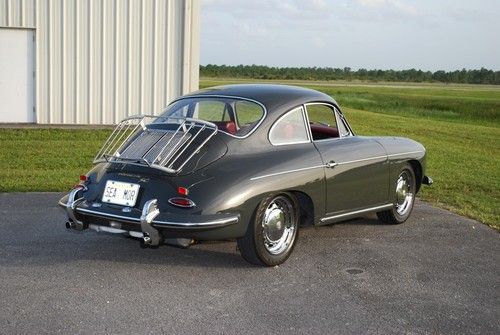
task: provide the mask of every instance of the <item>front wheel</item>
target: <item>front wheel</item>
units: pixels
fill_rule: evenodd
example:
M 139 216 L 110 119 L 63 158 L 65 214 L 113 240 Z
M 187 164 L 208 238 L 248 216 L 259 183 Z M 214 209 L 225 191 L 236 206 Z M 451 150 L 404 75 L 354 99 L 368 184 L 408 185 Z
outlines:
M 272 194 L 263 199 L 256 211 L 252 221 L 247 229 L 245 236 L 237 240 L 238 247 L 243 258 L 252 264 L 268 266 L 275 266 L 283 263 L 290 255 L 297 239 L 299 220 L 299 207 L 296 199 L 292 194 L 286 193 Z
M 392 224 L 399 224 L 405 222 L 411 214 L 414 204 L 416 189 L 416 183 L 415 174 L 410 164 L 406 164 L 401 170 L 395 185 L 395 195 L 394 204 L 391 209 L 377 213 L 379 220 L 385 223 Z

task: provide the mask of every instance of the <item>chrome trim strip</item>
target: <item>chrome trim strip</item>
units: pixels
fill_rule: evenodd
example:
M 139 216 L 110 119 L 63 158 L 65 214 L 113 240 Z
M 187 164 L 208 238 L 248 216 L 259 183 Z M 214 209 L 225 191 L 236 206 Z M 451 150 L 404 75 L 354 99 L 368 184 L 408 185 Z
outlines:
M 382 158 L 387 159 L 387 156 L 374 156 L 376 157 L 372 157 L 360 159 L 349 161 L 341 162 L 337 162 L 338 165 L 343 165 L 355 163 L 360 162 L 373 160 L 382 159 Z
M 406 155 L 417 153 L 425 153 L 425 151 L 414 151 L 412 152 L 408 152 L 402 153 L 392 154 L 381 156 L 377 156 L 366 158 L 348 161 L 341 162 L 337 162 L 337 165 L 344 165 L 349 164 L 366 161 L 375 160 L 384 158 L 387 159 L 388 157 L 392 157 Z
M 425 153 L 425 151 L 420 150 L 418 151 L 414 151 L 402 153 L 390 154 L 388 154 L 388 157 L 400 156 L 405 155 L 419 153 Z
M 229 217 L 231 218 L 219 219 L 210 221 L 194 223 L 192 222 L 182 222 L 184 223 L 165 221 L 153 221 L 153 224 L 157 225 L 174 226 L 177 228 L 191 228 L 191 227 L 195 228 L 210 227 L 210 228 L 221 227 L 228 225 L 237 223 L 240 219 L 237 217 Z
M 302 141 L 293 141 L 285 143 L 275 144 L 270 143 L 272 144 L 270 145 L 277 146 L 282 146 L 298 144 L 303 144 L 310 143 L 310 140 L 304 140 Z
M 174 197 L 169 199 L 168 198 L 168 202 L 172 205 L 176 207 L 185 208 L 189 208 L 196 207 L 196 205 L 191 199 L 180 197 Z M 172 201 L 177 199 L 183 199 L 189 201 L 189 205 L 182 205 L 174 203 L 174 202 Z
M 179 222 L 167 221 L 153 220 L 152 223 L 153 225 L 157 225 L 178 228 L 215 228 L 237 223 L 239 221 L 239 217 L 232 217 L 202 222 Z M 118 219 L 130 222 L 140 222 L 140 218 L 122 216 L 108 213 L 104 213 L 95 211 L 89 209 L 81 208 L 76 208 L 77 211 L 94 216 L 101 217 Z
M 325 167 L 324 163 L 323 165 L 320 165 L 302 168 L 290 170 L 279 172 L 269 174 L 255 177 L 253 177 L 250 179 L 251 181 L 274 176 L 290 173 L 303 171 L 313 169 L 319 168 L 323 168 Z
M 335 162 L 335 166 L 338 166 L 350 164 L 367 161 L 374 160 L 382 159 L 386 159 L 390 157 L 405 155 L 416 153 L 425 153 L 425 151 L 415 151 L 411 152 L 408 152 L 395 154 L 391 154 L 386 156 L 377 156 L 366 158 L 348 161 L 340 162 Z M 303 171 L 322 167 L 331 168 L 330 163 L 325 163 L 327 164 L 297 169 L 283 171 L 255 177 L 250 178 L 251 182 L 252 181 L 268 177 L 271 177 L 284 174 Z
M 211 98 L 209 97 L 218 98 L 223 98 L 243 100 L 255 103 L 262 107 L 264 112 L 262 117 L 258 123 L 254 127 L 250 132 L 243 136 L 237 136 L 218 129 L 218 131 L 222 132 L 234 138 L 243 139 L 248 137 L 258 129 L 264 120 L 267 116 L 267 110 L 265 106 L 260 102 L 256 100 L 239 96 L 222 95 L 210 94 L 192 94 L 194 95 L 189 95 L 177 98 L 173 101 L 165 108 L 164 113 L 166 112 L 169 106 L 178 101 L 187 99 L 198 98 L 198 97 L 205 98 Z
M 336 215 L 331 216 L 320 219 L 321 222 L 329 221 L 329 220 L 342 218 L 344 217 L 348 217 L 348 216 L 361 214 L 390 208 L 394 206 L 393 204 L 384 204 L 386 205 L 382 205 L 374 207 L 354 211 Z

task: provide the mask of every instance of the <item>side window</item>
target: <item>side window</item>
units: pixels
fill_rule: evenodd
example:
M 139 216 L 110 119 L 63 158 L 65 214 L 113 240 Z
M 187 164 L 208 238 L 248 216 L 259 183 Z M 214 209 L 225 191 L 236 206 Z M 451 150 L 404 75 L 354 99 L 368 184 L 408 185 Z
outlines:
M 247 134 L 254 126 L 258 121 L 262 119 L 264 112 L 261 106 L 260 106 L 255 103 L 243 100 L 239 101 L 239 100 L 234 103 L 235 114 L 237 119 L 237 124 L 239 128 L 241 135 Z
M 327 105 L 321 104 L 310 104 L 306 106 L 311 132 L 313 140 L 319 140 L 339 137 L 339 131 L 336 120 L 335 113 L 334 109 Z
M 299 143 L 304 143 L 309 141 L 303 115 L 303 107 L 299 107 L 287 113 L 275 122 L 270 131 L 269 138 L 270 142 L 274 145 L 279 145 Z
M 185 105 L 177 109 L 172 113 L 167 117 L 177 118 L 181 118 L 180 119 L 188 117 L 189 107 L 189 105 Z
M 337 113 L 339 122 L 338 127 L 339 132 L 342 137 L 345 137 L 350 135 L 350 132 L 344 120 L 338 112 L 335 113 Z
M 219 101 L 201 101 L 196 104 L 193 114 L 193 117 L 208 121 L 216 122 L 225 121 L 229 121 L 230 117 L 227 108 L 226 103 Z

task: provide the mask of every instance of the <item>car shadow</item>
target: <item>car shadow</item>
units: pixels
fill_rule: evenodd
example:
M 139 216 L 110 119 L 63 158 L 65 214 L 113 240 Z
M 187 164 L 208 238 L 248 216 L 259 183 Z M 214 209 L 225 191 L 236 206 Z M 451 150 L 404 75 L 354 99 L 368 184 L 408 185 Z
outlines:
M 109 234 L 61 232 L 68 235 L 55 244 L 53 240 L 41 240 L 34 242 L 19 242 L 15 244 L 4 244 L 0 251 L 0 267 L 47 266 L 62 263 L 70 263 L 79 262 L 83 260 L 125 263 L 134 263 L 144 265 L 192 266 L 197 267 L 224 268 L 250 268 L 255 267 L 248 263 L 241 257 L 236 249 L 236 243 L 227 241 L 205 243 L 194 245 L 187 249 L 183 249 L 171 246 L 161 246 L 155 249 L 141 249 L 139 241 Z
M 56 231 L 51 231 L 52 235 L 45 230 L 40 231 L 40 235 L 27 239 L 22 236 L 17 236 L 23 231 L 10 231 L 14 235 L 2 238 L 0 250 L 0 267 L 47 266 L 63 263 L 75 263 L 84 260 L 162 266 L 185 266 L 213 268 L 255 268 L 255 266 L 248 263 L 242 258 L 237 248 L 235 241 L 213 241 L 196 244 L 187 249 L 183 249 L 171 246 L 161 246 L 156 249 L 142 249 L 138 240 L 104 233 L 67 231 L 64 227 L 57 226 Z M 351 230 L 350 227 L 382 225 L 373 215 L 318 227 L 316 226 L 302 227 L 298 242 L 300 245 L 302 237 L 306 241 L 320 236 L 324 238 L 336 238 L 340 232 L 346 229 L 357 234 L 364 234 L 356 229 Z

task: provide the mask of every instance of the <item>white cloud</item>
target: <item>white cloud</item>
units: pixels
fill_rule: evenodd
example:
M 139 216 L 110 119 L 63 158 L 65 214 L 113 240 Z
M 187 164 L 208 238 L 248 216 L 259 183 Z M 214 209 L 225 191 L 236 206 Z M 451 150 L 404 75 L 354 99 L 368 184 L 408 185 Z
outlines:
M 375 9 L 395 10 L 400 13 L 405 15 L 414 16 L 418 15 L 418 11 L 416 7 L 406 2 L 399 0 L 357 0 L 357 3 L 364 7 Z
M 401 12 L 405 14 L 413 16 L 417 16 L 419 14 L 417 10 L 414 6 L 404 2 L 396 0 L 393 0 L 389 2 L 391 2 L 393 6 Z
M 363 6 L 370 7 L 379 7 L 385 4 L 386 2 L 386 0 L 357 0 L 357 2 Z

